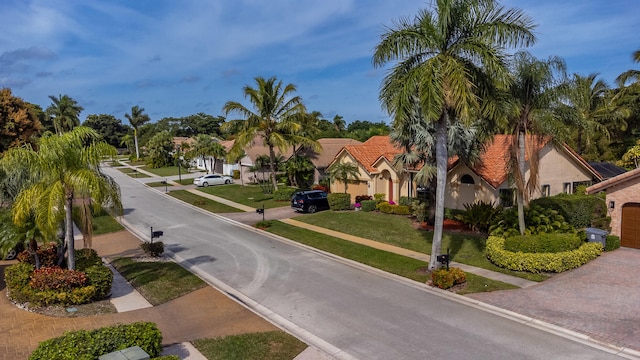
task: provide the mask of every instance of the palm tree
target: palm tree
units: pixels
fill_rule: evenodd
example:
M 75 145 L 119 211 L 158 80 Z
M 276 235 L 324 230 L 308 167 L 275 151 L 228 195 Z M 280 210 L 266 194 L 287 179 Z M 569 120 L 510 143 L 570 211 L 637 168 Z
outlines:
M 318 142 L 298 134 L 301 126 L 296 120 L 303 116 L 306 111 L 301 98 L 297 96 L 290 97 L 297 89 L 292 83 L 283 87 L 282 81 L 278 81 L 274 76 L 268 79 L 255 77 L 257 88 L 245 86 L 243 92 L 253 106 L 253 111 L 238 102 L 228 101 L 223 108 L 224 114 L 237 113 L 245 118 L 241 120 L 234 120 L 223 124 L 223 129 L 237 134 L 236 140 L 231 150 L 232 157 L 243 151 L 246 146 L 251 145 L 257 135 L 261 137 L 269 150 L 271 179 L 275 190 L 277 190 L 276 167 L 276 147 L 283 153 L 290 146 L 294 144 L 300 144 L 318 148 Z
M 616 82 L 619 87 L 625 87 L 627 82 L 631 82 L 631 85 L 640 84 L 640 70 L 631 69 L 621 74 L 616 78 Z M 640 63 L 640 50 L 636 50 L 632 55 L 634 62 Z
M 343 117 L 339 115 L 335 115 L 333 119 L 333 123 L 337 132 L 342 132 L 346 130 L 346 123 Z
M 212 162 L 211 167 L 212 173 L 215 172 L 215 166 L 218 158 L 219 159 L 224 159 L 226 156 L 226 150 L 222 144 L 221 145 L 218 141 L 214 141 L 211 145 L 210 151 L 209 154 L 212 158 Z
M 481 102 L 494 92 L 494 86 L 505 86 L 509 80 L 504 51 L 506 47 L 532 44 L 535 40 L 532 21 L 519 10 L 503 8 L 494 0 L 434 0 L 430 9 L 421 9 L 414 19 L 402 18 L 382 35 L 373 55 L 373 66 L 381 67 L 392 61 L 398 61 L 383 81 L 380 93 L 382 104 L 391 115 L 405 108 L 410 108 L 417 93 L 425 120 L 436 122 L 436 209 L 433 242 L 429 269 L 436 269 L 436 255 L 441 252 L 442 231 L 448 154 L 447 147 L 447 124 L 459 121 L 470 122 L 472 115 L 480 113 L 481 108 L 487 115 L 494 108 Z
M 359 177 L 359 172 L 358 167 L 356 164 L 348 162 L 338 162 L 333 164 L 327 169 L 327 173 L 331 179 L 337 180 L 345 184 L 344 194 L 348 193 L 347 192 L 348 183 L 350 179 L 357 180 Z
M 145 109 L 140 107 L 136 105 L 131 108 L 131 113 L 124 115 L 129 121 L 134 130 L 134 139 L 136 154 L 136 161 L 140 158 L 139 154 L 139 150 L 137 132 L 139 127 L 150 121 L 150 117 L 146 114 L 144 112 Z
M 558 82 L 562 80 L 566 66 L 563 60 L 556 57 L 552 57 L 545 61 L 538 60 L 527 52 L 522 51 L 515 54 L 512 69 L 514 80 L 509 89 L 511 105 L 510 113 L 506 118 L 508 122 L 502 126 L 505 132 L 513 135 L 513 142 L 510 148 L 510 174 L 512 174 L 516 189 L 516 196 L 518 212 L 518 222 L 521 235 L 523 235 L 526 228 L 524 218 L 524 206 L 533 192 L 538 188 L 538 154 L 536 145 L 549 136 L 558 142 L 561 138 L 560 132 L 565 128 L 551 110 L 552 102 L 556 100 Z M 535 135 L 539 138 L 532 142 L 527 141 L 529 135 Z M 525 173 L 527 162 L 529 166 L 529 179 L 525 180 Z M 556 75 L 560 75 L 561 79 L 557 79 Z
M 209 170 L 207 168 L 205 157 L 210 154 L 214 143 L 211 137 L 205 134 L 200 134 L 196 136 L 196 137 L 192 147 L 189 152 L 190 156 L 196 157 L 200 157 L 204 164 L 205 170 L 208 174 Z
M 578 74 L 574 74 L 572 80 L 562 85 L 563 96 L 558 110 L 562 117 L 564 117 L 569 124 L 576 129 L 575 142 L 575 148 L 577 153 L 582 155 L 586 145 L 590 144 L 592 134 L 600 133 L 609 139 L 609 132 L 604 120 L 611 119 L 611 115 L 612 108 L 608 105 L 606 97 L 611 89 L 609 87 L 603 79 L 596 80 L 598 74 L 591 74 L 587 76 L 582 76 Z
M 104 207 L 115 209 L 118 213 L 122 211 L 119 187 L 112 178 L 100 171 L 100 163 L 104 157 L 118 155 L 115 148 L 100 140 L 100 135 L 92 129 L 80 126 L 59 136 L 53 135 L 45 136 L 40 139 L 38 151 L 28 148 L 11 148 L 1 160 L 3 168 L 18 164 L 26 164 L 36 182 L 20 192 L 12 207 L 13 222 L 20 227 L 33 218 L 38 229 L 49 238 L 54 236 L 60 223 L 64 220 L 66 232 L 65 245 L 68 255 L 68 269 L 75 269 L 75 253 L 72 217 L 73 199 L 77 196 L 90 200 L 95 212 Z M 83 206 L 89 206 L 88 202 L 83 201 Z
M 60 134 L 71 130 L 75 127 L 80 125 L 79 115 L 84 109 L 73 99 L 67 95 L 60 95 L 57 97 L 50 95 L 49 98 L 51 99 L 52 103 L 45 111 L 48 116 L 51 117 L 53 122 L 56 133 Z

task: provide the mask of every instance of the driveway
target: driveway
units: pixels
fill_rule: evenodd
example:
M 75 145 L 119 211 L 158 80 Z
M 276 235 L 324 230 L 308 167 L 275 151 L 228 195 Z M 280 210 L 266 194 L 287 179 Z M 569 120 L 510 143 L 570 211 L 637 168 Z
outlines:
M 538 285 L 523 289 L 511 290 L 472 294 L 468 297 L 585 334 L 596 340 L 640 351 L 640 275 L 640 250 L 628 248 L 621 248 L 612 252 L 605 253 L 598 258 L 579 268 L 555 276 Z
M 302 213 L 297 212 L 289 206 L 280 207 L 269 209 L 265 209 L 264 216 L 264 220 L 277 220 L 286 219 L 298 216 L 305 215 Z M 232 220 L 237 221 L 241 223 L 249 225 L 253 225 L 262 220 L 262 215 L 255 212 L 237 212 L 233 213 L 224 213 L 218 214 Z

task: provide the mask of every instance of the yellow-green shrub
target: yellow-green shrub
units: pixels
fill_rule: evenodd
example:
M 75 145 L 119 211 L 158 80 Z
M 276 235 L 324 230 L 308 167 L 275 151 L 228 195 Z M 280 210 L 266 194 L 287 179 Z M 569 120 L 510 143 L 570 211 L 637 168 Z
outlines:
M 453 267 L 448 269 L 442 268 L 434 270 L 431 274 L 432 284 L 437 287 L 441 289 L 446 289 L 450 288 L 455 285 L 463 283 L 466 281 L 466 273 L 459 268 Z
M 561 272 L 578 267 L 594 259 L 601 254 L 603 250 L 602 245 L 596 242 L 585 243 L 577 249 L 569 251 L 554 253 L 533 253 L 511 252 L 504 249 L 504 238 L 495 236 L 489 236 L 486 243 L 486 256 L 491 262 L 500 267 L 516 271 L 525 271 L 534 273 L 545 272 Z

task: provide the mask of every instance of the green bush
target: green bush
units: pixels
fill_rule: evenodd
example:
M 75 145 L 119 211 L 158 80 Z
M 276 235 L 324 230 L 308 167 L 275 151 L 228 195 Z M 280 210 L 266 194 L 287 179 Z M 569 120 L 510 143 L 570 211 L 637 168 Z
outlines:
M 377 207 L 379 211 L 384 213 L 391 214 L 406 215 L 410 215 L 411 211 L 409 206 L 393 205 L 385 201 L 379 203 Z
M 70 332 L 66 332 L 63 336 L 51 339 L 40 343 L 33 353 L 29 356 L 29 360 L 48 360 L 52 359 L 65 360 L 93 360 L 102 355 L 134 346 L 139 346 L 153 358 L 158 357 L 162 350 L 162 335 L 155 323 L 145 322 L 137 322 L 132 324 L 111 326 L 89 331 L 82 330 Z
M 46 245 L 42 245 L 38 247 L 37 252 L 40 262 L 41 267 L 51 267 L 56 266 L 57 258 L 58 258 L 57 251 L 57 243 L 50 243 Z M 17 255 L 17 260 L 21 262 L 27 262 L 35 266 L 35 258 L 28 250 L 24 250 Z
M 519 235 L 507 238 L 505 239 L 504 249 L 511 252 L 538 253 L 554 253 L 574 250 L 580 247 L 584 238 L 576 234 L 550 233 L 543 233 L 539 234 L 522 236 Z
M 157 241 L 152 243 L 150 242 L 145 242 L 140 245 L 140 248 L 147 254 L 154 257 L 157 257 L 163 254 L 164 250 L 164 246 L 163 242 L 159 241 Z
M 77 249 L 75 252 L 75 258 L 76 270 L 83 271 L 88 268 L 93 266 L 102 264 L 102 259 L 98 255 L 96 251 L 92 249 L 85 248 L 83 249 Z
M 563 233 L 574 232 L 573 227 L 565 221 L 563 216 L 557 211 L 549 208 L 543 208 L 537 205 L 532 205 L 524 209 L 525 225 L 526 225 L 525 234 L 529 235 L 533 234 L 558 232 Z M 497 214 L 489 229 L 490 234 L 497 236 L 509 237 L 519 235 L 517 208 L 513 207 L 505 210 Z
M 585 243 L 577 249 L 565 252 L 551 253 L 532 253 L 512 252 L 504 249 L 504 238 L 496 236 L 489 236 L 486 242 L 485 252 L 488 259 L 497 266 L 511 270 L 518 271 L 525 271 L 533 273 L 548 272 L 557 272 L 557 273 L 576 268 L 594 259 L 602 253 L 602 244 L 595 242 Z
M 105 298 L 110 292 L 112 287 L 113 281 L 113 274 L 110 269 L 110 268 L 102 264 L 98 264 L 87 268 L 84 270 L 88 279 L 89 285 L 92 285 L 95 289 L 94 300 L 100 300 Z
M 232 177 L 236 180 L 240 179 L 240 171 L 238 170 L 233 170 L 233 173 Z
M 607 235 L 606 240 L 605 251 L 611 251 L 619 248 L 620 246 L 620 239 L 618 236 L 612 235 Z
M 605 200 L 600 196 L 596 195 L 572 194 L 560 194 L 555 196 L 539 198 L 532 201 L 531 205 L 539 206 L 556 210 L 569 223 L 575 228 L 592 227 L 596 227 L 606 229 L 610 227 L 610 218 L 607 216 Z
M 441 289 L 446 289 L 450 288 L 455 285 L 464 283 L 466 280 L 466 273 L 459 268 L 452 267 L 451 269 L 442 268 L 434 270 L 431 274 L 431 279 L 433 285 Z
M 24 294 L 23 289 L 28 288 L 31 274 L 34 270 L 35 266 L 26 262 L 20 262 L 10 266 L 5 269 L 5 281 L 8 291 L 8 297 L 12 300 L 21 303 L 27 302 L 26 294 Z
M 291 188 L 281 187 L 273 193 L 273 200 L 280 201 L 289 201 L 291 200 L 292 196 L 296 191 L 296 189 Z
M 377 193 L 375 194 L 374 195 L 374 200 L 379 201 L 377 202 L 383 201 L 386 195 L 387 194 L 381 193 Z
M 31 278 L 29 282 L 30 287 L 37 291 L 43 291 L 54 290 L 58 292 L 66 292 L 85 286 L 88 280 L 84 272 L 74 270 L 64 269 L 57 267 L 45 267 L 34 270 L 31 274 Z
M 401 196 L 399 200 L 399 205 L 406 206 L 411 206 L 412 202 L 413 202 L 413 198 L 405 196 Z
M 366 211 L 368 212 L 376 210 L 376 201 L 374 200 L 363 200 L 360 202 L 361 206 L 361 211 Z
M 456 215 L 456 220 L 460 220 L 472 230 L 487 233 L 494 218 L 503 209 L 495 207 L 493 202 L 476 201 L 472 204 L 464 204 L 465 209 L 464 213 Z
M 272 226 L 272 222 L 268 221 L 261 221 L 255 224 L 256 229 L 257 228 L 264 229 L 268 228 Z
M 347 193 L 329 193 L 328 196 L 328 202 L 331 210 L 336 211 L 345 210 L 349 210 L 351 206 L 351 195 Z
M 429 213 L 429 209 L 426 202 L 417 200 L 414 200 L 411 207 L 412 211 L 412 215 L 415 216 L 417 221 L 422 223 L 427 221 Z

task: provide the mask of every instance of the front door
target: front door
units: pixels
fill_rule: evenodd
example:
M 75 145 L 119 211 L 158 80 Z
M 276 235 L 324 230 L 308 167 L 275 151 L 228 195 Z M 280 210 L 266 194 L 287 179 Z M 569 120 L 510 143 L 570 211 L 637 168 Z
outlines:
M 623 205 L 622 211 L 621 228 L 621 246 L 640 249 L 640 204 L 634 203 Z

